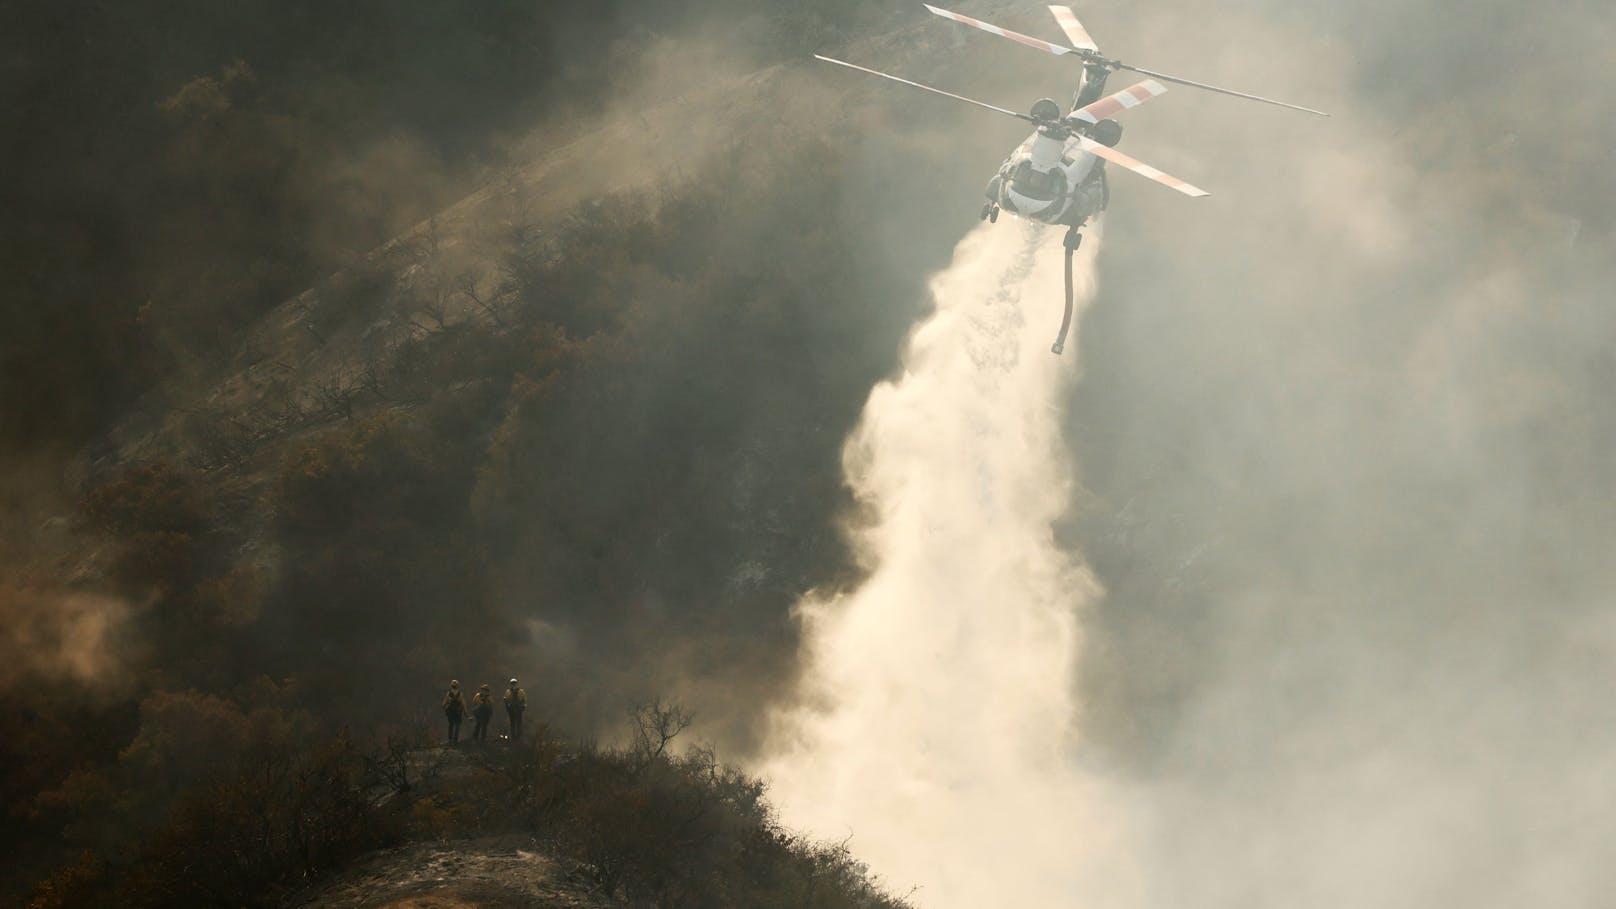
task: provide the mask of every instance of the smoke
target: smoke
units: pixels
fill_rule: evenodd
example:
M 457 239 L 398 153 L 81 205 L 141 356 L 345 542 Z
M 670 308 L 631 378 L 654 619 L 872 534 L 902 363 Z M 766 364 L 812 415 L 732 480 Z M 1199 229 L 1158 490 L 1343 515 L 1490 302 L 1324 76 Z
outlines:
M 770 770 L 788 818 L 840 839 L 929 904 L 994 891 L 981 904 L 1057 905 L 1084 875 L 1057 863 L 1058 848 L 1100 855 L 1119 838 L 1155 906 L 1589 905 L 1616 886 L 1603 847 L 1616 833 L 1607 770 L 1616 754 L 1607 678 L 1616 650 L 1609 540 L 1616 536 L 1616 355 L 1611 17 L 1588 0 L 1544 8 L 1498 1 L 1173 3 L 1077 6 L 1103 48 L 1126 60 L 1332 110 L 1325 121 L 1180 88 L 1126 117 L 1125 150 L 1214 192 L 1194 203 L 1123 174 L 1116 177 L 1102 286 L 1065 361 L 1046 353 L 1058 316 L 1058 250 L 1033 257 L 1006 226 L 969 240 L 939 286 L 939 320 L 918 334 L 908 376 L 879 390 L 847 462 L 870 517 L 857 539 L 873 576 L 852 595 L 807 600 L 807 705 L 779 718 Z M 874 377 L 887 371 L 919 286 L 974 214 L 976 188 L 1020 128 L 977 110 L 802 65 L 766 101 L 710 117 L 670 103 L 680 144 L 750 135 L 757 143 L 691 179 L 734 201 L 727 219 L 696 205 L 659 256 L 577 263 L 588 282 L 558 300 L 636 300 L 637 337 L 662 345 L 604 364 L 533 428 L 512 488 L 555 486 L 490 560 L 498 598 L 527 619 L 551 690 L 595 689 L 568 720 L 617 714 L 621 693 L 670 685 L 735 747 L 794 666 L 784 610 L 811 584 L 835 585 L 846 567 L 828 518 L 840 505 L 836 451 Z M 50 19 L 19 15 L 5 95 L 29 115 L 3 157 L 22 185 L 0 234 L 2 443 L 86 438 L 160 377 L 220 350 L 257 315 L 440 202 L 543 109 L 586 118 L 632 109 L 642 76 L 675 98 L 748 68 L 713 49 L 765 43 L 616 33 L 650 11 L 674 21 L 691 5 L 635 3 L 608 17 L 594 4 L 524 8 L 517 28 L 415 3 L 445 21 L 340 10 L 328 18 L 177 14 L 204 34 L 107 18 L 88 34 Z M 848 50 L 773 15 L 830 16 L 830 4 L 755 4 L 757 34 L 808 36 L 758 48 L 766 63 L 823 50 L 1012 107 L 1070 89 L 1071 64 L 894 6 L 902 33 L 847 26 Z M 79 489 L 53 503 L 23 502 L 0 519 L 7 563 L 50 563 L 1 595 L 18 666 L 43 653 L 63 678 L 100 668 L 120 606 L 38 593 L 78 584 L 91 544 L 39 538 L 40 515 L 68 513 Z M 398 639 L 370 651 L 374 662 L 434 677 L 449 660 L 416 640 L 484 642 L 450 627 L 477 583 L 406 614 L 382 601 Z M 351 678 L 374 679 L 348 651 L 266 621 L 253 630 Z M 1036 35 L 1057 34 L 1042 4 L 966 4 L 967 11 Z M 355 596 L 285 598 L 367 640 Z M 221 86 L 189 120 L 159 108 L 196 79 Z M 660 170 L 674 133 L 612 145 Z M 592 165 L 555 172 L 594 194 L 626 171 Z M 442 418 L 430 431 L 480 441 L 489 427 Z M 479 451 L 428 476 L 486 476 Z M 1078 753 L 1108 770 L 1103 792 L 1068 759 Z M 191 330 L 192 353 L 162 348 L 172 326 Z M 251 62 L 256 81 L 225 86 L 235 59 Z M 1004 459 L 964 457 L 986 437 Z M 422 527 L 467 523 L 428 508 Z M 544 149 L 575 135 L 560 127 L 539 133 Z M 195 664 L 197 649 L 173 651 L 174 672 Z M 435 413 L 481 414 L 446 396 Z M 1062 552 L 1083 552 L 1097 585 Z M 671 281 L 643 279 L 651 258 Z
M 131 611 L 121 599 L 96 594 L 25 587 L 0 586 L 0 615 L 6 616 L 4 631 L 0 638 L 0 687 L 9 688 L 24 679 L 100 684 L 114 678 L 115 672 L 123 666 L 126 656 L 122 631 Z
M 1035 906 L 1103 905 L 1100 877 L 1118 887 L 1113 868 L 1124 831 L 1113 799 L 1073 761 L 1079 738 L 1074 698 L 1081 608 L 1098 593 L 1092 575 L 1057 544 L 1050 528 L 1067 506 L 1074 477 L 1059 431 L 1061 408 L 1075 374 L 1071 360 L 1049 354 L 1062 290 L 1060 231 L 1010 223 L 976 230 L 960 243 L 952 265 L 931 282 L 937 310 L 912 336 L 902 376 L 876 387 L 844 452 L 844 470 L 869 522 L 853 533 L 870 575 L 854 592 L 807 599 L 796 610 L 804 626 L 806 671 L 799 706 L 777 715 L 772 758 L 762 768 L 784 820 L 832 840 L 852 836 L 851 847 L 897 893 L 918 887 L 921 904 L 932 907 Z M 1092 297 L 1094 235 L 1075 263 L 1078 304 Z
M 1083 552 L 1102 588 L 1084 610 L 1074 700 L 1084 706 L 1084 752 L 1127 800 L 1093 826 L 1122 825 L 1141 906 L 1598 905 L 1616 881 L 1601 854 L 1614 834 L 1608 668 L 1616 650 L 1611 613 L 1616 424 L 1611 211 L 1616 211 L 1608 137 L 1614 114 L 1607 18 L 1586 3 L 1541 10 L 1507 4 L 1219 4 L 1078 7 L 1101 46 L 1127 60 L 1331 110 L 1325 121 L 1179 89 L 1126 117 L 1128 151 L 1214 192 L 1193 204 L 1121 175 L 1115 181 L 1100 292 L 1078 335 L 1085 375 L 1053 407 L 1083 473 L 1072 512 L 1058 518 L 1060 548 Z M 871 842 L 902 810 L 848 809 L 837 828 L 839 753 L 879 752 L 896 734 L 877 726 L 857 742 L 847 704 L 892 699 L 887 721 L 902 731 L 901 701 L 850 669 L 841 691 L 825 691 L 829 658 L 816 654 L 813 694 L 825 712 L 792 718 L 804 750 L 783 765 L 815 782 L 775 781 L 788 805 L 810 803 L 817 783 L 829 807 L 793 808 L 886 870 L 911 867 L 955 834 L 923 830 L 900 847 Z M 974 34 L 956 59 L 982 48 L 1003 66 L 943 85 L 990 101 L 1016 96 L 1043 61 Z M 868 586 L 810 632 L 820 652 L 863 612 Z M 976 11 L 1009 28 L 1048 35 L 1042 8 Z M 1500 46 L 1533 48 L 1534 66 L 1501 65 Z M 890 760 L 925 767 L 926 753 L 889 745 Z M 1023 863 L 1002 862 L 1004 884 L 1022 879 Z M 991 868 L 993 849 L 954 867 Z M 931 884 L 920 902 L 954 898 Z M 930 637 L 930 613 L 907 633 Z
M 1085 377 L 1074 393 L 1068 427 L 1087 493 L 1063 538 L 1082 548 L 1107 592 L 1088 614 L 1082 681 L 1091 741 L 1131 777 L 1148 844 L 1138 857 L 1153 906 L 1575 906 L 1601 903 L 1613 880 L 1599 854 L 1612 835 L 1611 789 L 1598 778 L 1614 753 L 1604 669 L 1611 657 L 1608 560 L 1596 555 L 1611 539 L 1609 357 L 1611 264 L 1607 151 L 1591 154 L 1582 138 L 1607 128 L 1611 92 L 1594 90 L 1568 105 L 1532 103 L 1565 83 L 1609 85 L 1609 59 L 1573 52 L 1596 18 L 1568 6 L 1541 17 L 1500 3 L 1387 5 L 1379 12 L 1274 4 L 1242 11 L 1191 3 L 1084 17 L 1105 47 L 1167 70 L 1318 105 L 1336 116 L 1314 121 L 1175 89 L 1157 108 L 1129 112 L 1129 151 L 1214 191 L 1198 206 L 1116 182 L 1100 295 L 1082 328 Z M 1492 77 L 1457 64 L 1482 59 L 1487 35 L 1537 43 L 1549 65 Z M 1483 111 L 1533 110 L 1505 125 Z
M 62 513 L 69 509 L 68 481 L 49 454 L 32 457 L 0 455 L 0 690 L 9 690 L 19 683 L 68 682 L 91 684 L 104 693 L 123 690 L 123 680 L 117 676 L 129 663 L 129 626 L 138 610 L 122 598 L 82 586 L 97 558 L 96 539 L 80 530 Z

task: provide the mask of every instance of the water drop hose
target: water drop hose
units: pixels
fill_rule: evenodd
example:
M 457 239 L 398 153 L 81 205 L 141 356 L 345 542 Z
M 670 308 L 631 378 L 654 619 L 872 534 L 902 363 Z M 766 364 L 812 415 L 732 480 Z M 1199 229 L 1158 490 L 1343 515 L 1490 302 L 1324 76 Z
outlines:
M 1073 255 L 1081 243 L 1081 236 L 1075 228 L 1069 230 L 1064 243 L 1065 250 L 1064 279 L 1065 294 L 1063 319 L 1056 339 L 1051 348 L 1052 353 L 1056 355 L 1062 354 L 1066 338 L 1069 331 L 1073 312 Z

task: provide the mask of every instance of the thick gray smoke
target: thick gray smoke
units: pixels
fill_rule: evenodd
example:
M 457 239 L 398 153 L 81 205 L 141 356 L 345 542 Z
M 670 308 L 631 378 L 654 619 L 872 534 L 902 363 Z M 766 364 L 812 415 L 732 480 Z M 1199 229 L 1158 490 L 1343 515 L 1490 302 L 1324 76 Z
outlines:
M 1129 184 L 1115 194 L 1100 295 L 1082 330 L 1085 369 L 1069 427 L 1086 493 L 1064 538 L 1088 555 L 1106 592 L 1087 624 L 1084 693 L 1091 735 L 1140 787 L 1154 845 L 1138 857 L 1149 906 L 1583 906 L 1604 903 L 1615 882 L 1601 852 L 1616 833 L 1606 772 L 1616 754 L 1607 678 L 1612 655 L 1612 404 L 1610 117 L 1609 27 L 1592 8 L 1512 9 L 1502 4 L 1261 5 L 1239 9 L 1188 2 L 1143 12 L 1094 9 L 1087 19 L 1103 45 L 1147 64 L 1317 105 L 1336 114 L 1325 122 L 1178 90 L 1129 116 L 1128 150 L 1215 192 L 1198 207 Z M 1488 51 L 1531 46 L 1542 66 L 1519 67 Z
M 1616 650 L 1616 458 L 1616 218 L 1616 26 L 1603 3 L 1163 0 L 1152 4 L 1074 4 L 1101 47 L 1125 60 L 1331 110 L 1327 121 L 1180 88 L 1126 115 L 1123 149 L 1213 192 L 1193 201 L 1117 173 L 1096 292 L 1066 361 L 1050 357 L 1060 251 L 1029 252 L 1006 224 L 967 243 L 940 296 L 993 318 L 945 307 L 907 379 L 881 387 L 848 466 L 870 503 L 868 582 L 843 597 L 809 600 L 808 698 L 775 729 L 774 787 L 787 815 L 850 845 L 925 905 L 1058 905 L 1073 893 L 1151 908 L 1600 906 L 1616 888 L 1606 844 L 1616 839 L 1616 714 L 1607 692 Z M 822 175 L 782 169 L 775 208 L 738 194 L 733 222 L 693 213 L 663 266 L 735 262 L 713 274 L 753 314 L 753 289 L 786 290 L 779 317 L 742 332 L 698 284 L 687 293 L 700 324 L 625 280 L 666 348 L 613 410 L 570 398 L 579 419 L 547 434 L 582 454 L 547 462 L 542 444 L 517 447 L 578 502 L 556 537 L 576 546 L 518 549 L 508 564 L 543 565 L 535 551 L 584 576 L 577 623 L 626 628 L 670 655 L 653 673 L 631 644 L 572 648 L 565 602 L 513 581 L 498 593 L 532 611 L 546 673 L 601 693 L 586 712 L 616 715 L 618 689 L 685 677 L 692 707 L 743 745 L 790 671 L 784 606 L 841 564 L 825 518 L 835 502 L 834 448 L 870 378 L 888 369 L 917 284 L 975 216 L 982 178 L 1023 133 L 991 114 L 807 62 L 815 48 L 1011 107 L 1071 90 L 1072 65 L 907 7 L 768 3 L 807 18 L 841 8 L 846 42 L 759 58 L 800 61 L 777 96 L 716 126 L 812 152 L 800 132 L 834 138 Z M 311 44 L 301 27 L 197 43 L 109 18 L 85 41 L 76 24 L 16 33 L 70 36 L 60 57 L 42 45 L 10 54 L 31 121 L 10 134 L 37 198 L 18 194 L 0 271 L 13 273 L 4 341 L 5 439 L 81 437 L 128 402 L 103 390 L 143 388 L 168 369 L 168 328 L 187 328 L 196 350 L 222 349 L 213 330 L 253 318 L 444 199 L 450 174 L 393 132 L 458 141 L 527 123 L 537 99 L 466 118 L 449 115 L 554 74 L 551 94 L 591 113 L 642 68 L 571 67 L 599 57 L 600 9 L 578 3 L 575 18 L 528 12 L 496 68 L 477 29 L 449 47 L 429 15 L 397 38 L 426 35 L 435 65 L 376 39 L 380 20 L 359 6 L 315 60 L 375 51 L 371 94 L 306 90 L 290 51 Z M 122 619 L 143 601 L 56 595 L 68 571 L 33 551 L 73 550 L 69 532 L 31 519 L 0 527 L 0 615 L 20 617 L 3 645 L 55 681 L 123 675 Z M 661 85 L 730 87 L 733 65 L 680 41 L 661 54 L 636 33 L 618 46 Z M 38 503 L 39 485 L 7 461 L 0 515 L 72 512 L 74 489 Z M 277 190 L 268 225 L 222 218 L 219 190 L 251 213 L 281 154 L 314 162 Z M 1060 34 L 1041 3 L 958 2 L 965 11 L 1050 39 Z M 159 109 L 162 98 L 210 101 L 240 55 L 257 68 L 228 111 Z M 391 100 L 409 113 L 384 130 L 346 113 Z M 341 621 L 358 596 L 286 598 Z M 127 73 L 128 40 L 141 36 L 163 72 Z M 128 148 L 150 157 L 140 169 L 76 152 Z M 741 148 L 720 186 L 772 161 Z M 382 173 L 395 207 L 326 205 L 344 195 L 374 202 Z M 588 287 L 644 269 L 584 264 Z M 946 403 L 917 367 L 955 368 Z M 1119 853 L 1115 878 L 1088 876 L 1088 859 Z M 551 35 L 569 54 L 530 53 L 527 34 Z M 606 585 L 632 589 L 619 612 L 598 607 Z M 852 26 L 877 8 L 905 28 Z M 130 137 L 126 110 L 147 111 L 145 135 Z M 763 43 L 727 32 L 711 40 L 726 49 Z M 394 667 L 410 657 L 388 643 L 374 659 Z M 820 34 L 768 18 L 771 35 Z M 665 3 L 667 22 L 703 5 Z M 483 438 L 446 418 L 445 436 Z M 759 595 L 752 566 L 776 572 Z M 980 360 L 939 357 L 949 342 Z M 934 472 L 890 473 L 909 458 Z M 821 211 L 805 237 L 803 206 Z

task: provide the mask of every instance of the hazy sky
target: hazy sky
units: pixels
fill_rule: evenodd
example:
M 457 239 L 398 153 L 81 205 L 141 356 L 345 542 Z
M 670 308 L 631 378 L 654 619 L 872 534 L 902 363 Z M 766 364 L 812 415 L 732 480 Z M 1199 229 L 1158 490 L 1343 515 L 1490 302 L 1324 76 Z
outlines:
M 1079 504 L 1070 538 L 1092 557 L 1109 594 L 1092 616 L 1086 696 L 1123 772 L 1141 777 L 1160 848 L 1144 862 L 1157 905 L 1592 906 L 1616 883 L 1599 855 L 1616 830 L 1606 769 L 1616 754 L 1616 714 L 1609 697 L 1616 614 L 1612 611 L 1613 351 L 1611 197 L 1611 24 L 1591 7 L 1433 4 L 1173 5 L 1110 18 L 1095 9 L 1091 28 L 1126 38 L 1132 58 L 1323 107 L 1336 115 L 1327 122 L 1182 92 L 1135 116 L 1132 151 L 1215 192 L 1195 207 L 1144 186 L 1119 188 L 1101 266 L 1101 293 L 1082 332 L 1085 372 L 1067 429 L 1091 498 Z
M 1616 425 L 1612 231 L 1612 23 L 1594 4 L 1414 3 L 1167 3 L 1077 8 L 1103 48 L 1134 63 L 1327 109 L 1327 120 L 1180 89 L 1125 117 L 1127 151 L 1212 191 L 1211 199 L 1187 200 L 1143 181 L 1115 174 L 1096 301 L 1085 317 L 1066 433 L 1082 485 L 1061 538 L 1090 561 L 1105 592 L 1086 612 L 1080 693 L 1091 749 L 1148 829 L 1137 860 L 1148 906 L 1593 906 L 1616 882 L 1600 853 L 1616 834 L 1608 767 L 1616 755 L 1616 712 L 1609 695 L 1616 617 L 1611 607 Z M 1061 97 L 1068 63 L 941 22 L 923 22 L 938 34 L 907 72 L 991 102 L 1020 107 L 1041 93 Z M 983 113 L 918 96 L 907 103 L 958 130 L 956 153 L 978 157 L 985 171 L 1020 135 Z M 1059 32 L 1038 5 L 999 3 L 967 7 L 1003 25 L 1053 38 Z

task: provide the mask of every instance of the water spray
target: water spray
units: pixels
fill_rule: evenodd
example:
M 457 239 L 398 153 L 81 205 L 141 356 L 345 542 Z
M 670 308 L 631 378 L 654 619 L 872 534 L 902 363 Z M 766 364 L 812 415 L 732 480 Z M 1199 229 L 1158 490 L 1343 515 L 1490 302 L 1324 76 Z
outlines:
M 1117 837 L 1111 793 L 1077 766 L 1079 611 L 1098 591 L 1089 571 L 1054 540 L 1052 525 L 1066 509 L 1075 475 L 1059 427 L 1074 374 L 1070 362 L 1048 355 L 1047 302 L 1059 285 L 1047 252 L 1062 241 L 1060 229 L 1025 223 L 1012 230 L 979 228 L 959 243 L 952 265 L 931 281 L 937 311 L 911 337 L 902 377 L 875 387 L 844 450 L 844 471 L 868 521 L 848 531 L 868 576 L 850 593 L 808 596 L 796 609 L 804 631 L 805 670 L 796 704 L 776 717 L 763 772 L 784 822 L 826 839 L 843 840 L 898 894 L 916 886 L 915 903 L 933 909 L 1118 905 Z M 1078 305 L 1093 298 L 1093 242 L 1076 257 Z

